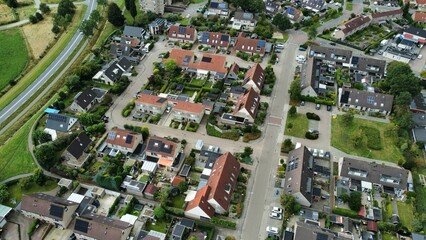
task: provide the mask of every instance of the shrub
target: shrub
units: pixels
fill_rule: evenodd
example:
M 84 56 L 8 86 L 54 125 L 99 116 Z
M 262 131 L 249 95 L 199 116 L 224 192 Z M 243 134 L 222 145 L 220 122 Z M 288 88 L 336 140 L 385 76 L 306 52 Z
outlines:
M 339 208 L 335 208 L 331 211 L 335 214 L 344 216 L 352 218 L 358 218 L 358 213 L 354 211 L 349 209 Z
M 215 224 L 223 227 L 232 229 L 236 229 L 236 223 L 231 221 L 215 217 L 212 217 L 210 221 Z
M 307 112 L 306 115 L 307 118 L 311 120 L 315 120 L 320 121 L 320 117 L 316 114 L 311 112 Z
M 166 212 L 170 213 L 171 214 L 183 217 L 184 215 L 184 210 L 179 208 L 170 207 L 166 206 L 165 208 Z
M 378 129 L 370 127 L 365 126 L 361 126 L 360 128 L 365 134 L 367 138 L 367 147 L 374 150 L 380 150 L 383 148 L 381 140 L 380 132 Z
M 196 132 L 198 129 L 199 125 L 198 123 L 190 122 L 189 123 L 187 129 L 187 131 L 194 132 Z
M 295 146 L 292 142 L 291 139 L 285 139 L 281 146 L 281 152 L 286 153 L 288 153 L 295 148 Z
M 39 223 L 39 219 L 35 219 L 31 224 L 29 227 L 28 232 L 28 236 L 31 237 L 34 231 Z
M 108 215 L 111 215 L 112 214 L 117 210 L 119 202 L 120 202 L 120 197 L 116 197 L 116 198 L 110 208 L 109 207 Z
M 295 106 L 291 106 L 291 107 L 288 112 L 288 113 L 291 117 L 295 116 L 295 115 L 297 112 L 297 110 Z
M 259 138 L 260 138 L 261 134 L 261 133 L 259 130 L 258 132 L 252 133 L 245 133 L 243 137 L 243 142 L 247 142 L 246 143 L 250 141 L 255 140 Z

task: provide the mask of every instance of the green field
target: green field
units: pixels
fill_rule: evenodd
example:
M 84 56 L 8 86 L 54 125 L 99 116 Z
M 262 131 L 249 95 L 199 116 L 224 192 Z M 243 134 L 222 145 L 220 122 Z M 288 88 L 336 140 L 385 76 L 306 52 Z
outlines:
M 11 30 L 0 31 L 0 76 L 0 90 L 1 90 L 8 85 L 10 81 L 18 77 L 25 67 L 28 61 L 28 55 L 25 41 L 22 33 L 19 28 L 9 29 Z
M 348 154 L 376 159 L 397 163 L 404 160 L 399 148 L 395 144 L 395 139 L 389 137 L 385 137 L 384 134 L 385 128 L 391 123 L 384 123 L 355 118 L 350 126 L 346 126 L 342 123 L 340 115 L 338 117 L 332 119 L 331 141 L 331 145 L 344 152 L 348 153 Z M 367 144 L 363 146 L 354 147 L 351 137 L 362 128 L 372 130 L 371 132 L 365 133 L 367 140 Z M 381 146 L 380 150 L 372 149 L 372 146 Z M 377 136 L 378 133 L 380 137 L 375 143 L 373 138 Z
M 32 183 L 30 188 L 26 190 L 21 189 L 21 188 L 18 183 L 18 182 L 9 186 L 8 187 L 8 191 L 11 195 L 10 196 L 10 200 L 13 200 L 17 203 L 13 204 L 12 202 L 5 204 L 14 207 L 21 201 L 23 195 L 25 194 L 29 194 L 41 192 L 44 192 L 52 190 L 57 187 L 57 182 L 52 180 L 50 180 L 46 182 L 44 186 L 40 186 L 35 183 Z
M 85 5 L 78 5 L 76 8 L 76 12 L 72 24 L 68 28 L 62 35 L 55 45 L 51 48 L 46 56 L 33 68 L 9 91 L 0 98 L 0 109 L 2 109 L 6 106 L 38 77 L 56 58 L 62 51 L 66 46 L 71 39 L 78 28 L 86 10 L 87 6 Z M 4 39 L 1 36 L 0 34 L 0 39 Z M 0 69 L 4 69 L 0 65 Z M 0 46 L 4 46 L 1 44 L 0 42 Z M 5 48 L 1 48 L 0 51 Z
M 286 126 L 284 134 L 288 136 L 292 136 L 300 138 L 305 138 L 305 134 L 308 130 L 309 126 L 309 122 L 307 118 L 304 114 L 297 113 L 295 116 L 290 116 L 290 114 L 287 115 Z M 293 127 L 289 128 L 289 124 L 293 125 L 291 126 Z
M 406 227 L 407 227 L 409 231 L 412 231 L 412 222 L 414 214 L 414 209 L 412 205 L 413 204 L 409 204 L 401 202 L 397 202 L 398 212 L 399 218 L 400 216 L 401 224 Z

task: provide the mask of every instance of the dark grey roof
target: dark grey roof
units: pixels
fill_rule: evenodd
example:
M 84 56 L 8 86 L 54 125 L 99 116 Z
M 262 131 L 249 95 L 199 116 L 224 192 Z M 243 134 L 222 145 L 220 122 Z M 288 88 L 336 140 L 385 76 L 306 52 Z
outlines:
M 416 142 L 426 142 L 426 129 L 423 127 L 415 127 L 417 128 L 413 128 L 412 131 L 415 143 Z
M 386 187 L 394 188 L 398 188 L 404 190 L 407 188 L 407 180 L 409 171 L 400 167 L 394 167 L 383 164 L 379 164 L 375 162 L 370 162 L 348 158 L 344 158 L 341 169 L 341 176 L 350 178 L 353 180 L 366 181 L 368 182 L 380 184 Z
M 382 221 L 383 220 L 382 217 L 382 213 L 381 209 L 374 207 L 373 208 L 374 220 L 378 221 Z
M 137 240 L 144 240 L 144 239 L 148 234 L 150 232 L 143 230 L 141 230 L 138 235 L 137 238 Z
M 412 240 L 426 240 L 426 239 L 425 235 L 424 235 L 417 233 L 412 233 Z
M 228 3 L 226 2 L 213 2 L 215 1 L 211 2 L 209 8 L 216 9 L 218 9 L 223 10 L 228 9 Z
M 420 111 L 426 112 L 426 92 L 424 92 L 422 91 L 419 95 L 415 96 L 413 100 L 410 105 L 410 108 L 411 110 Z
M 181 225 L 189 229 L 193 229 L 195 224 L 194 220 L 193 220 L 186 218 L 182 218 L 180 222 L 180 226 Z
M 143 192 L 144 188 L 145 190 L 146 184 L 147 183 L 143 183 L 135 180 L 131 180 L 128 185 L 127 187 L 128 191 L 129 189 L 134 191 Z
M 207 162 L 206 160 L 205 168 L 210 169 L 212 169 L 215 161 L 217 161 L 215 160 L 223 154 L 216 152 L 214 152 L 204 149 L 203 148 L 200 152 L 200 156 L 207 157 Z
M 69 124 L 72 122 L 70 121 L 74 121 L 77 119 L 66 115 L 51 113 L 49 113 L 48 116 L 46 123 L 46 128 L 47 128 L 62 132 L 66 132 L 73 126 Z
M 191 166 L 187 164 L 184 164 L 179 174 L 181 176 L 187 177 L 189 174 L 189 172 L 191 168 Z
M 412 26 L 410 26 L 404 30 L 404 32 L 414 35 L 419 36 L 425 38 L 426 38 L 426 30 L 423 30 L 423 29 Z
M 235 11 L 234 19 L 239 20 L 254 21 L 254 17 L 253 13 L 247 12 L 237 11 L 236 13 Z
M 309 53 L 309 56 L 312 57 L 324 60 L 340 62 L 341 63 L 349 63 L 351 59 L 352 55 L 352 51 L 343 49 L 335 48 L 331 48 L 319 46 L 311 46 Z
M 185 226 L 179 225 L 181 224 L 176 224 L 173 229 L 172 234 L 172 236 L 182 238 L 184 234 L 185 230 Z
M 313 183 L 313 173 L 314 159 L 312 153 L 304 146 L 303 146 L 290 152 L 287 162 L 286 176 L 286 180 L 285 193 L 290 193 L 292 194 L 300 192 L 310 203 L 312 201 Z
M 316 196 L 320 197 L 322 194 L 321 193 L 321 189 L 316 187 L 314 187 L 313 190 L 313 194 L 311 195 Z
M 84 196 L 83 200 L 80 203 L 76 211 L 76 214 L 80 215 L 84 214 L 83 213 L 89 205 L 93 203 L 94 199 L 93 197 L 88 196 Z
M 295 230 L 295 233 L 294 240 L 333 240 L 335 236 L 333 233 L 328 230 L 320 228 L 321 227 L 306 223 L 298 222 L 297 222 Z
M 128 36 L 141 38 L 143 34 L 146 31 L 143 28 L 131 26 L 125 26 L 123 33 L 123 35 Z
M 382 77 L 384 74 L 386 65 L 386 61 L 367 57 L 357 57 L 359 62 L 355 65 L 357 66 L 352 66 L 351 69 L 368 72 L 368 73 L 373 74 L 380 74 Z M 352 59 L 354 58 L 353 56 Z
M 87 88 L 87 89 L 80 93 L 79 94 L 76 98 L 75 101 L 81 108 L 86 109 L 96 98 L 96 94 L 91 88 Z
M 166 20 L 162 18 L 157 18 L 149 24 L 150 27 L 154 27 L 161 26 L 165 24 Z
M 286 230 L 285 232 L 284 239 L 285 240 L 293 240 L 294 236 L 294 233 Z
M 302 4 L 306 7 L 309 7 L 316 10 L 321 10 L 325 3 L 325 1 L 321 0 L 309 0 L 305 2 Z
M 241 86 L 232 86 L 230 90 L 230 93 L 235 94 L 244 94 L 246 90 L 246 89 Z
M 147 149 L 147 150 L 152 151 L 166 153 L 171 154 L 172 150 L 173 152 L 173 145 L 167 145 L 167 147 L 166 148 L 166 144 L 159 139 L 155 138 L 150 138 L 148 142 Z
M 104 74 L 110 79 L 114 82 L 118 80 L 122 75 L 122 74 L 126 72 L 130 69 L 131 65 L 131 62 L 127 59 L 123 57 L 119 61 L 115 61 L 105 70 Z
M 81 158 L 80 157 L 91 143 L 92 142 L 90 138 L 85 133 L 81 133 L 71 142 L 72 143 L 68 146 L 67 151 L 77 159 Z
M 392 110 L 393 100 L 394 97 L 391 95 L 371 92 L 362 90 L 352 89 L 342 89 L 343 92 L 341 96 L 340 103 L 358 106 L 365 107 L 372 109 L 376 109 L 389 112 Z

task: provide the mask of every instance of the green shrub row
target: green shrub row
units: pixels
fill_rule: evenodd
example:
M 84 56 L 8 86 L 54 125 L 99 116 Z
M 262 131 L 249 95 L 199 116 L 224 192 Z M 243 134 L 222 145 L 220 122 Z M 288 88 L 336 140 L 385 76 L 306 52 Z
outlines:
M 236 229 L 236 223 L 232 221 L 227 220 L 215 217 L 212 217 L 210 221 L 215 224 L 223 227 L 232 229 Z
M 344 216 L 352 218 L 357 218 L 359 217 L 357 212 L 354 211 L 349 209 L 339 208 L 335 208 L 331 211 L 335 214 Z
M 307 118 L 311 120 L 315 120 L 320 121 L 320 117 L 316 114 L 311 112 L 307 112 L 306 115 Z
M 39 219 L 35 219 L 31 224 L 29 227 L 28 232 L 28 236 L 31 238 L 32 235 L 36 228 L 36 227 L 39 223 Z
M 135 102 L 133 101 L 129 103 L 123 108 L 122 112 L 122 116 L 124 117 L 128 117 L 133 109 L 134 109 L 135 106 Z

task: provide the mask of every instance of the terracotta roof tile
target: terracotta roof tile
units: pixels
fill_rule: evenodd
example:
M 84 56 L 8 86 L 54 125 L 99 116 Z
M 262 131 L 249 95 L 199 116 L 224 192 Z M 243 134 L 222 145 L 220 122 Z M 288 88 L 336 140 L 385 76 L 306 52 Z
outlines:
M 342 29 L 342 30 L 345 34 L 350 32 L 371 21 L 371 18 L 368 16 L 359 16 L 352 19 L 344 24 L 345 28 Z
M 204 44 L 205 44 L 218 47 L 228 47 L 230 43 L 230 39 L 231 39 L 229 34 L 226 34 L 218 32 L 203 32 L 202 35 L 201 43 Z
M 426 13 L 424 12 L 415 12 L 413 15 L 413 20 L 419 22 L 426 22 Z
M 140 144 L 137 140 L 142 138 L 142 134 L 134 132 L 123 129 L 120 129 L 116 127 L 115 127 L 110 130 L 110 131 L 106 140 L 106 143 L 109 144 L 120 146 L 128 148 L 133 148 L 135 144 Z
M 244 80 L 244 84 L 245 84 L 250 81 L 253 81 L 260 90 L 263 88 L 264 80 L 265 77 L 264 70 L 260 65 L 260 64 L 257 63 L 255 66 L 253 66 L 246 72 Z
M 168 37 L 170 38 L 174 38 L 179 39 L 192 41 L 195 40 L 196 29 L 195 28 L 173 25 L 169 27 Z M 175 33 L 175 37 L 174 35 Z
M 142 94 L 138 94 L 138 99 L 137 97 L 136 102 L 146 104 L 157 106 L 162 106 L 165 104 L 167 104 L 167 99 L 165 98 L 159 97 L 155 95 L 144 94 L 140 93 Z
M 394 10 L 382 12 L 378 12 L 372 13 L 372 17 L 373 19 L 378 18 L 389 16 L 398 15 L 403 13 L 402 9 L 396 9 L 398 10 Z
M 153 184 L 151 183 L 147 185 L 144 191 L 144 193 L 147 193 L 153 195 L 157 192 L 157 187 Z
M 257 92 L 252 88 L 250 88 L 250 90 L 246 93 L 238 98 L 238 101 L 234 109 L 234 115 L 238 113 L 241 109 L 245 109 L 250 115 L 253 119 L 256 117 L 258 107 L 259 107 L 260 98 Z
M 146 151 L 157 154 L 160 157 L 174 157 L 177 149 L 177 145 L 175 142 L 156 136 L 150 136 L 147 141 L 147 144 Z
M 185 111 L 185 112 L 196 113 L 200 113 L 204 111 L 205 111 L 205 107 L 200 103 L 195 103 L 178 100 L 172 100 L 175 104 L 173 107 L 174 110 Z
M 173 187 L 174 186 L 177 187 L 179 183 L 185 181 L 185 178 L 181 176 L 175 176 L 172 181 L 171 183 Z
M 174 59 L 176 60 L 176 64 L 179 66 L 188 66 L 188 64 L 193 62 L 194 54 L 194 52 L 193 51 L 175 48 L 174 47 L 171 51 L 168 59 Z M 186 57 L 187 59 L 187 61 L 184 65 L 184 61 Z M 167 59 L 163 59 L 163 61 L 164 63 Z
M 256 39 L 246 38 L 239 36 L 236 43 L 235 49 L 238 51 L 254 53 L 263 54 L 265 53 L 265 44 L 266 44 L 264 40 L 260 40 Z
M 199 62 L 194 62 L 194 52 L 189 50 L 178 49 L 174 48 L 170 53 L 169 58 L 171 59 L 175 59 L 178 66 L 199 69 L 204 70 L 221 73 L 225 73 L 226 75 L 227 70 L 225 66 L 226 62 L 226 56 L 219 55 L 206 53 L 200 58 Z M 163 62 L 167 61 L 163 58 Z
M 208 202 L 207 196 L 210 194 L 210 190 L 211 190 L 210 186 L 207 185 L 202 188 L 198 190 L 193 200 L 189 202 L 185 210 L 185 211 L 189 211 L 193 209 L 198 207 L 202 209 L 210 218 L 213 217 L 215 211 L 214 209 Z

